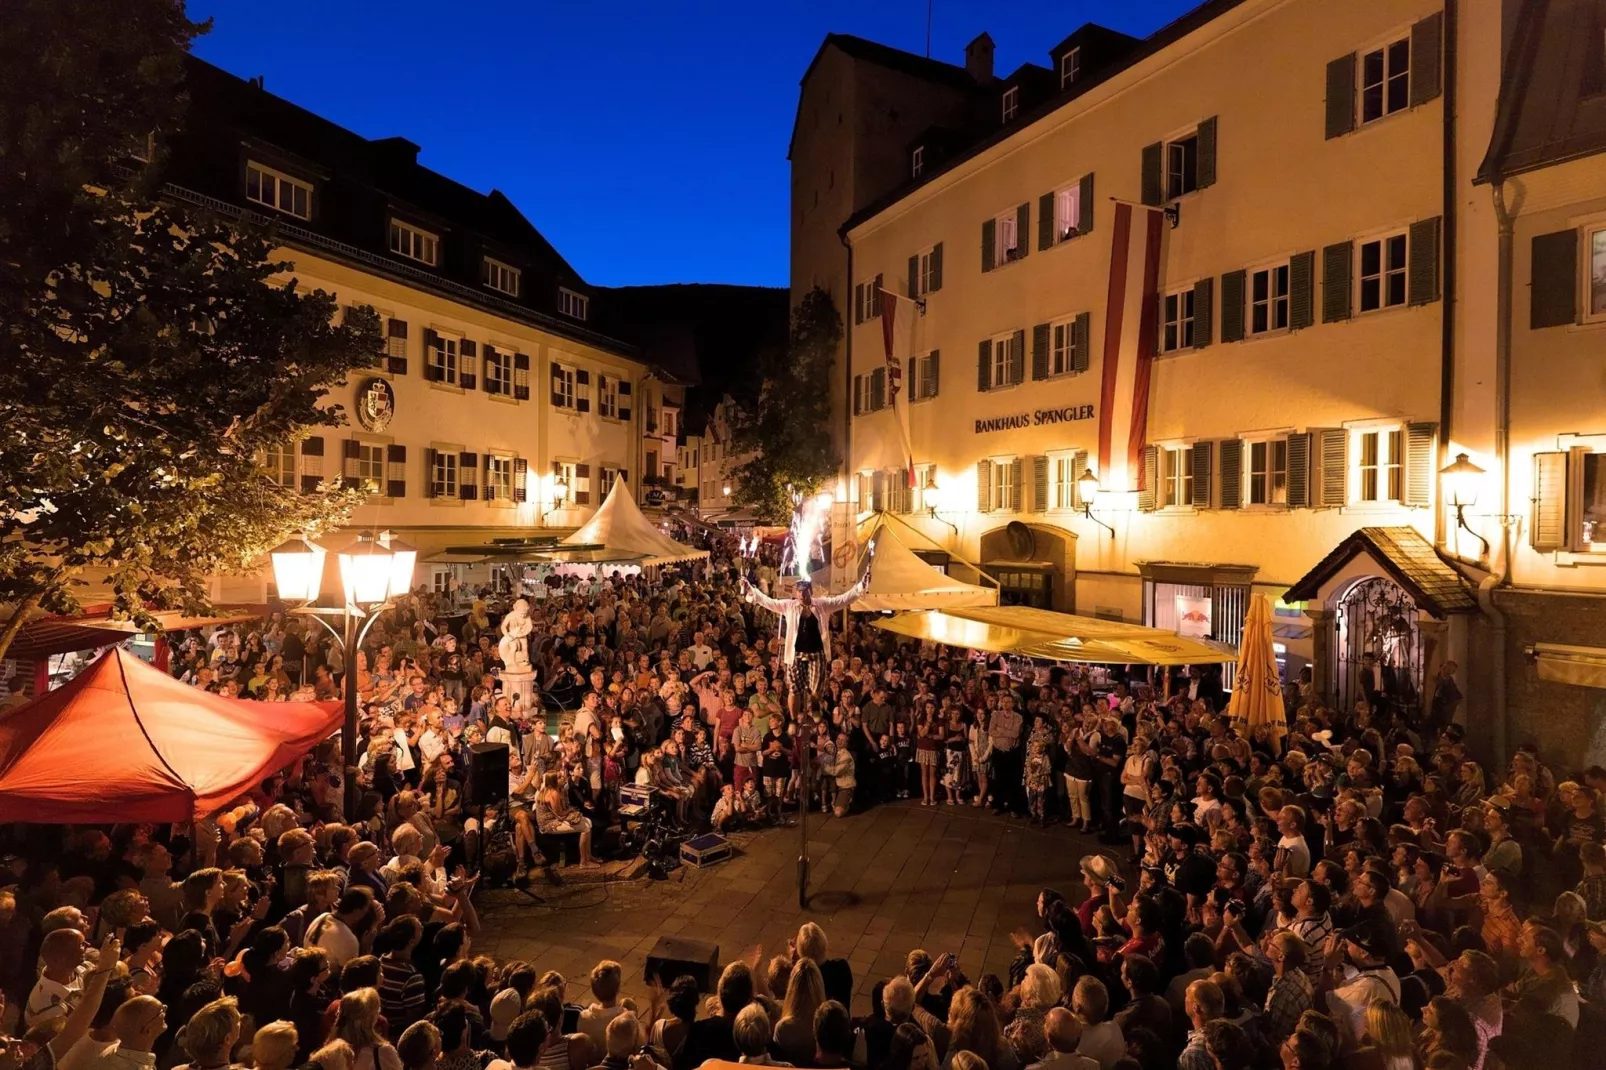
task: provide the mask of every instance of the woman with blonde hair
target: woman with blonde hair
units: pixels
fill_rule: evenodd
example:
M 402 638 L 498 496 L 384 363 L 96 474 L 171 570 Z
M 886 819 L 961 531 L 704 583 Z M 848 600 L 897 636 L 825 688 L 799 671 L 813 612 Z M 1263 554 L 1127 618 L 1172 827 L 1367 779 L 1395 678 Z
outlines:
M 1063 994 L 1059 976 L 1053 969 L 1046 965 L 1035 963 L 1028 967 L 1018 990 L 1020 1005 L 1004 1034 L 1021 1065 L 1029 1065 L 1042 1059 L 1047 1052 L 1044 1030 L 1044 1021 L 1048 1011 L 1058 1004 Z
M 1398 1005 L 1376 999 L 1366 1007 L 1365 1018 L 1366 1027 L 1362 1046 L 1355 1055 L 1364 1065 L 1368 1058 L 1383 1070 L 1415 1070 L 1414 1041 L 1410 1019 Z
M 781 1015 L 774 1028 L 773 1038 L 781 1059 L 799 1066 L 813 1062 L 815 1052 L 814 1021 L 816 1011 L 826 1001 L 820 969 L 812 958 L 800 958 L 792 966 L 785 991 Z
M 401 1061 L 395 1049 L 378 1031 L 381 1004 L 378 991 L 370 986 L 346 993 L 341 997 L 331 1039 L 346 1041 L 353 1052 L 351 1070 L 402 1070 Z
M 309 1059 L 309 1064 L 321 1070 L 352 1070 L 354 1054 L 350 1045 L 342 1040 L 334 1040 L 312 1053 Z
M 967 1057 L 980 1059 L 989 1070 L 1015 1070 L 1020 1065 L 1005 1037 L 992 1002 L 974 986 L 967 985 L 953 995 L 946 1024 L 950 1033 L 943 1070 L 962 1070 Z
M 189 1065 L 193 1067 L 216 1067 L 230 1065 L 234 1048 L 240 1037 L 243 1018 L 233 997 L 223 997 L 208 1003 L 193 1014 L 181 1031 L 178 1039 L 183 1050 L 189 1057 Z
M 256 1030 L 251 1043 L 252 1070 L 287 1070 L 295 1064 L 299 1041 L 296 1027 L 289 1022 L 280 1020 L 272 1022 Z

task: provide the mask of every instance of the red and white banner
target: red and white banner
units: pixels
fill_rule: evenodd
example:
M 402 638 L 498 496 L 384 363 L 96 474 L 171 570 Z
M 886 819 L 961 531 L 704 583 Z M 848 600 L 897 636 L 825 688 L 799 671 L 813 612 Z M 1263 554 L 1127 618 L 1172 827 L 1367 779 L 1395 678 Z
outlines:
M 904 470 L 906 487 L 911 488 L 916 485 L 906 397 L 900 406 L 899 402 L 904 386 L 904 358 L 899 355 L 900 349 L 906 354 L 912 369 L 917 306 L 910 309 L 905 319 L 907 326 L 901 333 L 907 340 L 900 339 L 898 319 L 899 297 L 890 291 L 882 289 L 880 293 L 880 307 L 886 366 L 887 395 L 901 434 L 901 447 L 898 452 Z
M 1116 201 L 1102 366 L 1102 386 L 1099 426 L 1098 475 L 1103 489 L 1120 492 L 1138 489 L 1142 475 L 1141 455 L 1146 439 L 1150 368 L 1158 334 L 1158 279 L 1164 215 L 1161 210 Z

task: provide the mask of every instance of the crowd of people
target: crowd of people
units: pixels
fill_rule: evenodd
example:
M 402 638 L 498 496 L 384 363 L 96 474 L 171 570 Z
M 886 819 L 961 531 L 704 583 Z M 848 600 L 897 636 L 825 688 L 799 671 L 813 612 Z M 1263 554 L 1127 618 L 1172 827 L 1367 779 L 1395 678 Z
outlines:
M 668 577 L 569 578 L 529 594 L 539 701 L 527 704 L 500 680 L 496 624 L 510 591 L 457 601 L 422 591 L 388 613 L 350 660 L 291 615 L 175 639 L 170 671 L 199 687 L 250 698 L 333 697 L 354 672 L 363 712 L 355 762 L 330 741 L 212 818 L 184 825 L 12 826 L 0 831 L 0 989 L 5 995 L 0 1070 L 140 1070 L 317 1067 L 321 1070 L 696 1070 L 706 1059 L 854 1070 L 1251 1070 L 1384 1070 L 1594 1066 L 1606 1051 L 1606 770 L 1550 768 L 1531 748 L 1486 774 L 1455 724 L 1376 694 L 1343 711 L 1290 686 L 1287 731 L 1242 732 L 1222 715 L 1219 678 L 1203 673 L 1168 682 L 913 645 L 854 620 L 841 627 L 815 680 L 796 672 L 771 599 L 746 583 L 731 543 L 714 539 L 710 564 Z M 618 841 L 624 786 L 635 784 L 688 828 L 765 822 L 807 803 L 843 817 L 876 804 L 989 807 L 1017 821 L 1068 825 L 1102 840 L 1057 890 L 1044 890 L 1008 971 L 968 975 L 948 948 L 911 949 L 898 976 L 860 979 L 818 925 L 805 924 L 784 954 L 729 963 L 711 993 L 684 976 L 631 986 L 613 961 L 572 982 L 534 962 L 499 962 L 475 954 L 477 873 L 491 848 L 516 851 L 518 867 L 557 861 L 590 866 Z M 482 741 L 509 745 L 509 805 L 485 810 L 464 787 L 469 748 Z M 353 812 L 343 802 L 350 776 L 360 788 Z

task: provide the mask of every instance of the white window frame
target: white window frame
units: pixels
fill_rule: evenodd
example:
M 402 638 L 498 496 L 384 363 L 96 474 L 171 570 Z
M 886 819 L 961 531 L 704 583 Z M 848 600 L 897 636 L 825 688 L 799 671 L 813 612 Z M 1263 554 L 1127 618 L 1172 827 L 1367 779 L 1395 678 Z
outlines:
M 1579 275 L 1583 292 L 1580 296 L 1581 321 L 1585 323 L 1597 323 L 1606 322 L 1606 218 L 1597 216 L 1580 224 L 1580 244 L 1583 261 Z M 1599 284 L 1600 298 L 1597 309 L 1596 292 L 1596 266 L 1592 249 L 1598 238 L 1601 244 L 1600 280 Z
M 563 501 L 563 508 L 574 508 L 577 488 L 576 462 L 570 461 L 554 461 L 557 471 L 556 476 L 567 486 L 568 491 Z
M 1020 91 L 1018 86 L 1012 86 L 1004 91 L 1001 98 L 1001 109 L 1002 115 L 1001 122 L 1007 123 L 1014 119 L 1019 112 Z
M 992 340 L 989 385 L 990 391 L 1018 385 L 1018 381 L 1012 381 L 1008 378 L 1010 367 L 1010 357 L 1015 339 L 1015 332 L 1011 331 L 995 336 Z
M 1078 180 L 1056 191 L 1054 198 L 1053 244 L 1058 244 L 1071 240 L 1080 233 L 1081 216 L 1084 208 L 1080 203 L 1081 181 Z M 1068 232 L 1076 230 L 1075 235 Z
M 678 410 L 666 408 L 661 411 L 663 437 L 674 438 L 677 434 L 676 426 L 678 422 Z M 614 403 L 617 409 L 617 396 Z
M 1356 85 L 1357 126 L 1369 125 L 1410 109 L 1410 84 L 1412 75 L 1411 36 L 1409 31 L 1393 33 L 1386 39 L 1357 53 Z M 1377 86 L 1380 93 L 1377 113 L 1368 117 L 1367 90 Z M 1381 70 L 1379 81 L 1368 81 L 1367 60 L 1377 56 Z M 1395 84 L 1401 85 L 1402 101 L 1390 108 L 1389 90 Z M 1401 71 L 1394 68 L 1394 59 L 1400 46 L 1404 47 L 1405 69 Z
M 522 273 L 520 269 L 485 255 L 482 259 L 482 283 L 488 288 L 514 298 L 520 297 L 522 282 Z
M 994 260 L 995 268 L 1013 262 L 1020 257 L 1016 254 L 1022 239 L 1017 233 L 1017 210 L 1013 208 L 995 217 L 995 255 Z
M 299 219 L 310 221 L 312 217 L 313 185 L 255 160 L 247 160 L 246 199 L 251 202 Z M 268 178 L 273 180 L 274 195 L 270 198 L 265 192 Z M 258 193 L 253 197 L 251 190 L 253 176 L 256 180 Z M 290 196 L 290 205 L 285 205 L 282 201 L 287 189 Z M 301 206 L 298 211 L 296 200 L 297 193 L 301 194 Z
M 433 343 L 426 346 L 425 360 L 430 367 L 442 369 L 442 374 L 432 383 L 457 386 L 459 382 L 460 362 L 460 337 L 435 331 L 433 335 Z
M 277 445 L 266 447 L 263 454 L 263 466 L 272 482 L 281 487 L 288 489 L 296 489 L 298 485 L 297 459 L 298 445 L 294 442 L 288 442 Z
M 392 253 L 432 267 L 438 266 L 440 236 L 392 216 L 389 222 L 389 248 Z
M 924 146 L 916 146 L 911 153 L 911 178 L 916 178 L 920 177 L 923 171 L 924 159 L 923 161 L 924 150 Z
M 1606 539 L 1596 541 L 1585 538 L 1586 468 L 1590 457 L 1602 458 L 1596 463 L 1606 465 L 1606 434 L 1579 434 L 1558 436 L 1557 448 L 1566 453 L 1564 496 L 1566 527 L 1565 545 L 1560 553 L 1566 555 L 1582 555 L 1589 564 L 1597 564 L 1606 559 Z
M 1192 460 L 1194 446 L 1190 443 L 1158 446 L 1157 471 L 1159 483 L 1157 501 L 1161 509 L 1190 510 L 1195 508 Z
M 356 463 L 357 478 L 362 481 L 369 493 L 378 495 L 384 491 L 387 480 L 387 448 L 385 444 L 358 439 Z
M 1075 455 L 1072 451 L 1063 453 L 1052 453 L 1048 455 L 1049 475 L 1049 502 L 1052 509 L 1075 509 Z
M 513 356 L 511 351 L 500 346 L 487 344 L 481 346 L 483 357 L 480 371 L 484 381 L 486 392 L 499 396 L 512 397 L 514 381 Z
M 588 296 L 561 286 L 559 292 L 559 310 L 562 314 L 583 322 L 588 319 L 589 303 Z
M 989 458 L 992 468 L 990 484 L 990 498 L 993 512 L 1020 512 L 1019 492 L 1022 488 L 1014 486 L 1010 478 L 1014 463 L 1021 458 L 1013 456 L 1001 458 Z M 1025 467 L 1023 463 L 1023 483 Z
M 915 479 L 911 494 L 911 512 L 920 513 L 927 512 L 937 505 L 936 496 L 927 493 L 937 486 L 937 469 L 933 462 L 914 465 Z
M 603 375 L 598 377 L 597 408 L 598 415 L 604 418 L 617 419 L 618 405 L 618 378 Z
M 917 255 L 916 286 L 915 297 L 923 297 L 931 292 L 931 284 L 933 280 L 933 269 L 935 246 L 931 246 L 920 251 Z
M 432 446 L 432 468 L 429 474 L 432 498 L 460 500 L 459 485 L 459 449 L 455 447 Z
M 1288 436 L 1282 433 L 1247 436 L 1243 439 L 1242 505 L 1247 508 L 1286 509 L 1288 490 Z M 1264 464 L 1258 468 L 1255 454 L 1257 449 L 1263 452 Z M 1257 477 L 1263 481 L 1258 501 L 1255 486 Z M 1279 451 L 1281 465 L 1277 464 Z
M 1286 332 L 1290 327 L 1290 260 L 1286 259 L 1261 265 L 1246 272 L 1246 308 L 1245 333 L 1247 337 L 1257 337 Z M 1267 298 L 1257 301 L 1255 289 L 1257 277 L 1267 276 Z M 1264 306 L 1266 314 L 1266 325 L 1257 330 L 1255 324 L 1256 306 Z M 1276 289 L 1279 282 L 1281 287 L 1280 292 Z
M 576 378 L 576 367 L 559 361 L 554 361 L 553 365 L 558 371 L 562 380 L 563 388 L 561 392 L 563 399 L 557 403 L 557 407 L 572 410 L 577 407 L 576 403 L 579 396 Z
M 1062 90 L 1076 81 L 1079 76 L 1081 68 L 1080 57 L 1080 46 L 1070 49 L 1062 55 L 1060 65 L 1060 86 Z
M 1164 354 L 1188 351 L 1196 347 L 1197 337 L 1195 332 L 1196 314 L 1194 284 L 1165 291 L 1160 300 L 1160 321 L 1157 351 Z
M 1049 328 L 1048 377 L 1058 377 L 1072 374 L 1075 357 L 1075 314 L 1050 321 Z
M 1379 506 L 1399 505 L 1404 494 L 1406 437 L 1404 425 L 1394 423 L 1364 425 L 1350 428 L 1350 500 L 1353 504 Z M 1366 453 L 1369 443 L 1376 443 L 1375 462 L 1367 462 Z M 1374 483 L 1370 491 L 1366 485 L 1369 479 Z
M 1395 230 L 1389 232 L 1364 238 L 1357 242 L 1355 307 L 1358 314 L 1368 314 L 1406 306 L 1409 299 L 1409 230 Z M 1377 246 L 1379 261 L 1377 271 L 1368 275 L 1366 269 L 1366 252 L 1369 246 Z M 1401 252 L 1398 266 L 1391 266 L 1387 258 L 1390 244 L 1397 240 Z M 1378 288 L 1378 302 L 1369 307 L 1366 303 L 1367 284 L 1374 280 Z M 1397 300 L 1390 300 L 1390 282 L 1397 282 L 1398 288 Z
M 513 500 L 514 478 L 514 457 L 510 454 L 499 452 L 487 452 L 484 479 L 481 493 L 484 500 L 511 504 Z
M 924 390 L 924 386 L 931 364 L 931 352 L 912 356 L 909 361 L 908 399 L 911 403 L 930 399 L 936 397 L 938 392 L 938 384 L 933 380 L 929 391 Z
M 1162 159 L 1162 173 L 1163 191 L 1166 201 L 1174 201 L 1198 190 L 1198 133 L 1196 127 L 1178 133 L 1165 141 Z M 1190 151 L 1188 147 L 1190 142 L 1192 146 L 1191 155 L 1193 164 L 1190 184 L 1187 163 Z

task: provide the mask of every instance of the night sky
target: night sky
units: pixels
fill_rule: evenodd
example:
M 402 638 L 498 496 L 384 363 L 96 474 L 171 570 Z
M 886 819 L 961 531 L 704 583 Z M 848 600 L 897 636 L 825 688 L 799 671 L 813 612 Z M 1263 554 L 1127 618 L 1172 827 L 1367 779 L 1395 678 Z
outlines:
M 599 286 L 701 281 L 785 286 L 788 272 L 788 142 L 800 78 L 827 31 L 849 33 L 924 53 L 927 0 L 790 0 L 769 4 L 723 0 L 583 0 L 566 5 L 540 0 L 402 0 L 301 5 L 191 0 L 192 18 L 215 17 L 214 31 L 197 42 L 196 54 L 242 77 L 265 75 L 267 89 L 369 137 L 403 136 L 422 146 L 420 162 L 478 190 L 504 191 L 588 281 Z M 1048 64 L 1047 49 L 1088 20 L 1142 37 L 1194 6 L 1197 0 L 933 0 L 932 56 L 960 64 L 965 43 L 985 29 L 997 43 L 996 71 L 1004 75 L 1026 61 Z

